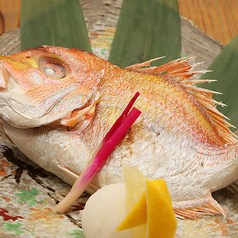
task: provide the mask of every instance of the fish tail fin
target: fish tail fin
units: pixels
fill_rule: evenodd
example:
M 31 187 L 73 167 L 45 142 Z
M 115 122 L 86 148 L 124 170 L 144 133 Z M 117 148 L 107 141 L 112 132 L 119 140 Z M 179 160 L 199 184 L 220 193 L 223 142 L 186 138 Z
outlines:
M 175 213 L 178 218 L 186 218 L 195 219 L 202 216 L 207 215 L 222 214 L 225 218 L 227 214 L 227 213 L 225 209 L 222 208 L 219 204 L 210 194 L 207 195 L 201 198 L 192 200 L 184 201 L 177 202 L 173 203 L 173 208 Z

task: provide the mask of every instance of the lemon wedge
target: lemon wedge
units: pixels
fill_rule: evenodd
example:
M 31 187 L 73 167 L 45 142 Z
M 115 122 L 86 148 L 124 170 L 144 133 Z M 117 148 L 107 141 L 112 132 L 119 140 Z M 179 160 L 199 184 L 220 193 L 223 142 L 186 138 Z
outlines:
M 145 192 L 144 192 L 141 197 L 136 204 L 129 213 L 126 217 L 118 227 L 116 231 L 119 231 L 132 228 L 138 226 L 145 224 L 146 224 L 147 220 L 147 212 L 146 201 L 146 197 Z
M 146 190 L 147 212 L 147 238 L 173 238 L 176 233 L 177 221 L 172 207 L 170 198 L 165 194 L 163 194 L 167 189 L 165 182 L 159 181 L 153 182 L 155 181 L 146 180 Z M 156 185 L 160 184 L 159 183 L 163 184 L 161 187 Z
M 176 232 L 177 222 L 175 215 L 173 211 L 172 204 L 168 189 L 166 184 L 163 179 L 152 180 L 148 180 L 138 169 L 129 166 L 125 166 L 123 171 L 126 188 L 127 205 L 129 209 L 129 213 L 118 227 L 116 231 L 121 231 L 127 229 L 133 228 L 132 233 L 133 237 L 138 237 L 138 234 L 144 234 L 143 237 L 152 238 L 170 238 L 174 237 Z

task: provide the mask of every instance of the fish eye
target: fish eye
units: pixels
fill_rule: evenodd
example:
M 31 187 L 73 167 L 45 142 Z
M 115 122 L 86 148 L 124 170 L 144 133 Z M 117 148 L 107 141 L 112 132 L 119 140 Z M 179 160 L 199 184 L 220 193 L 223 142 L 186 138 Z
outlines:
M 52 77 L 52 75 L 53 77 L 56 73 L 55 69 L 54 69 L 50 67 L 45 67 L 44 69 L 43 67 L 43 72 L 47 75 Z
M 57 59 L 45 57 L 46 58 L 40 58 L 38 65 L 41 71 L 46 75 L 52 78 L 57 79 L 61 79 L 65 77 L 66 75 L 66 70 L 64 64 L 64 63 Z

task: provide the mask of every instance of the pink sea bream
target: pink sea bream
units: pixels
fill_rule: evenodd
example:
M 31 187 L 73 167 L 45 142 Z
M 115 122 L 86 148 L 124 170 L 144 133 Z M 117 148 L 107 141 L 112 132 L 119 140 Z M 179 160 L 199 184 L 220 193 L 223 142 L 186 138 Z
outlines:
M 122 168 L 127 164 L 137 167 L 148 179 L 164 179 L 168 187 L 175 213 L 182 216 L 193 218 L 200 215 L 214 213 L 226 214 L 225 210 L 212 198 L 211 193 L 228 185 L 238 178 L 238 149 L 237 140 L 229 129 L 230 125 L 216 108 L 216 104 L 223 104 L 212 100 L 213 92 L 193 85 L 202 82 L 209 82 L 209 80 L 197 80 L 192 77 L 195 73 L 191 69 L 187 59 L 179 59 L 158 67 L 148 67 L 153 60 L 122 69 L 90 53 L 80 50 L 49 46 L 45 46 L 34 49 L 28 50 L 9 56 L 0 56 L 0 113 L 2 134 L 7 138 L 27 156 L 43 168 L 62 178 L 65 182 L 72 184 L 86 167 L 106 134 L 134 95 L 138 91 L 140 95 L 135 103 L 135 107 L 142 112 L 140 116 L 129 130 L 123 139 L 116 147 L 90 185 L 87 190 L 91 192 L 105 185 L 123 181 Z

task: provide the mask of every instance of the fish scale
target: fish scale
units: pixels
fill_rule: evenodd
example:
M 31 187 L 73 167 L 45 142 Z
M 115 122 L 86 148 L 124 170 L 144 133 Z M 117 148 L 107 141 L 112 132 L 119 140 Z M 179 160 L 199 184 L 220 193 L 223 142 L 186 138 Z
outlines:
M 193 86 L 191 67 L 188 63 L 188 59 L 179 59 L 159 67 L 148 67 L 153 60 L 122 69 L 90 53 L 80 50 L 49 46 L 43 46 L 39 48 L 24 51 L 10 56 L 0 57 L 0 106 L 0 115 L 3 134 L 28 157 L 42 167 L 58 176 L 68 183 L 73 184 L 80 174 L 86 167 L 101 141 L 137 90 L 141 93 L 135 104 L 142 113 L 123 139 L 116 147 L 100 171 L 94 178 L 88 190 L 92 192 L 105 185 L 122 181 L 122 169 L 124 165 L 129 164 L 136 167 L 150 179 L 164 178 L 171 196 L 174 209 L 177 215 L 193 218 L 206 214 L 217 213 L 226 214 L 225 210 L 212 198 L 211 192 L 227 186 L 238 178 L 237 140 L 227 127 L 230 126 L 216 108 L 216 103 L 212 98 L 213 92 Z M 17 103 L 10 103 L 12 97 Z M 210 82 L 208 79 L 200 82 Z M 199 80 L 193 80 L 197 84 Z M 15 88 L 18 93 L 14 94 Z

